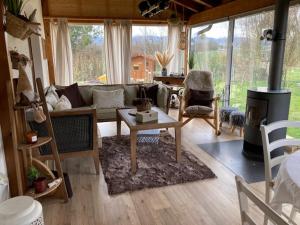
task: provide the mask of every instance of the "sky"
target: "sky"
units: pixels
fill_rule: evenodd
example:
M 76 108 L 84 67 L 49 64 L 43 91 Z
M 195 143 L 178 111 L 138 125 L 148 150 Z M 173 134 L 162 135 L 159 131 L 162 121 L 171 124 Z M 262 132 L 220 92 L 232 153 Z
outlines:
M 165 26 L 142 26 L 133 25 L 132 28 L 132 32 L 133 36 L 142 36 L 146 34 L 147 33 L 148 35 L 161 36 L 167 36 L 168 34 L 168 28 L 165 24 Z M 146 29 L 144 28 L 146 27 Z

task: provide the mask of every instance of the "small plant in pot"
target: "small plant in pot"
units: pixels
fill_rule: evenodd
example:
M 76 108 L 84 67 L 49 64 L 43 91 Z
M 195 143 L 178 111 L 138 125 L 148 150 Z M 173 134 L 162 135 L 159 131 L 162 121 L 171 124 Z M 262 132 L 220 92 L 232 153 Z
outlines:
M 33 187 L 34 187 L 35 191 L 35 193 L 40 193 L 44 192 L 47 188 L 47 184 L 46 179 L 45 177 L 40 177 L 40 174 L 38 170 L 33 166 L 31 166 L 28 171 L 27 175 L 28 179 Z

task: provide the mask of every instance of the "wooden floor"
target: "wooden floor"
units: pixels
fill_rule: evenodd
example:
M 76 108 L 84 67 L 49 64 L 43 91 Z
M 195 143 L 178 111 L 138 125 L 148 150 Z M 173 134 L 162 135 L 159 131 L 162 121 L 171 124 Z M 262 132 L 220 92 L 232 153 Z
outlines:
M 87 158 L 66 160 L 63 164 L 64 170 L 69 173 L 74 194 L 73 198 L 66 204 L 61 203 L 57 200 L 43 200 L 43 205 L 45 221 L 45 225 L 65 225 L 69 224 L 80 225 L 109 225 L 116 224 L 125 225 L 129 224 L 140 225 L 150 225 L 154 224 L 163 225 L 191 225 L 195 224 L 200 225 L 231 225 L 240 224 L 240 218 L 234 178 L 234 174 L 228 169 L 198 147 L 196 144 L 237 139 L 239 139 L 238 133 L 232 135 L 228 130 L 224 129 L 221 136 L 215 137 L 212 129 L 206 124 L 200 120 L 194 120 L 185 126 L 182 131 L 182 144 L 184 148 L 192 152 L 217 174 L 217 179 L 211 179 L 190 183 L 159 188 L 149 189 L 113 196 L 109 196 L 102 172 L 97 176 L 94 169 L 92 160 Z M 116 123 L 101 123 L 100 125 L 102 136 L 107 136 L 116 135 Z M 263 183 L 257 183 L 252 185 L 258 195 L 263 196 L 264 188 Z M 255 210 L 253 210 L 257 220 L 262 221 L 262 215 Z M 122 134 L 129 133 L 123 123 L 122 128 Z M 170 114 L 176 117 L 177 111 L 171 111 Z M 169 131 L 173 134 L 173 130 Z

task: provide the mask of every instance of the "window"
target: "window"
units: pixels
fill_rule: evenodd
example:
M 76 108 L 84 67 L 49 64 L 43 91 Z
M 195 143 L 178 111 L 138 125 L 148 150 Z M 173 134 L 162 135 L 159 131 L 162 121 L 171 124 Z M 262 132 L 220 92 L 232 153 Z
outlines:
M 289 11 L 288 28 L 286 40 L 285 63 L 284 67 L 283 76 L 282 86 L 290 90 L 292 94 L 291 99 L 289 115 L 289 120 L 295 120 L 300 121 L 300 61 L 299 59 L 300 55 L 300 25 L 299 27 L 300 21 L 300 5 L 292 6 Z M 292 129 L 288 128 L 288 135 L 298 138 L 300 138 L 300 133 L 299 129 Z
M 70 24 L 69 27 L 73 57 L 73 78 L 74 82 L 78 82 L 80 84 L 103 84 L 107 83 L 105 71 L 104 45 L 104 29 L 103 25 L 82 25 Z
M 166 49 L 168 38 L 168 30 L 167 26 L 142 26 L 134 25 L 132 28 L 132 65 L 131 82 L 151 82 L 154 75 L 156 74 L 160 74 L 161 69 L 155 58 L 155 51 L 162 51 Z
M 190 58 L 193 54 L 194 58 L 194 65 L 193 69 L 200 70 L 207 70 L 212 72 L 216 91 L 216 94 L 222 94 L 224 90 L 225 86 L 226 69 L 227 57 L 227 42 L 228 30 L 229 22 L 225 22 L 217 23 L 210 26 L 203 26 L 192 28 L 191 35 Z
M 232 72 L 231 83 L 230 103 L 232 106 L 237 107 L 241 110 L 245 110 L 246 104 L 247 89 L 257 87 L 266 87 L 267 85 L 270 61 L 271 49 L 271 42 L 265 40 L 261 41 L 260 38 L 264 29 L 268 29 L 273 27 L 274 13 L 273 12 L 266 12 L 240 18 L 235 20 L 233 50 Z

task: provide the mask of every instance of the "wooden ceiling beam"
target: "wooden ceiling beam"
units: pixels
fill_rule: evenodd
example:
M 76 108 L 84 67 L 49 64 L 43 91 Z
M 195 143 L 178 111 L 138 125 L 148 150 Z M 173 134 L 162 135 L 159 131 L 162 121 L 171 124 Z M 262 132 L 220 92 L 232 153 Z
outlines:
M 268 0 L 252 1 L 238 0 L 234 0 L 236 1 L 229 2 L 215 7 L 198 13 L 191 16 L 188 23 L 190 25 L 194 25 L 207 22 L 229 17 L 234 16 L 248 12 L 253 11 L 271 6 L 275 4 L 275 0 Z
M 193 1 L 187 0 L 189 1 L 183 0 L 172 0 L 172 2 L 173 2 L 177 5 L 179 5 L 195 13 L 198 13 L 202 8 L 200 7 L 202 6 L 197 3 Z
M 213 6 L 213 5 L 202 0 L 194 0 L 194 1 L 203 5 L 209 8 L 212 8 Z

